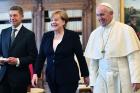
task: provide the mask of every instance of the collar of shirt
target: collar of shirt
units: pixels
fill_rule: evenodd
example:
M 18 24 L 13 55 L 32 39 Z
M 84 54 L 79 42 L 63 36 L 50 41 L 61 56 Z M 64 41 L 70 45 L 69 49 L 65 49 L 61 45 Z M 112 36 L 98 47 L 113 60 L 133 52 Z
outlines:
M 18 27 L 14 28 L 12 26 L 12 29 L 17 29 L 16 33 L 15 31 L 15 36 L 17 36 L 17 35 L 20 30 L 22 26 L 22 22 Z

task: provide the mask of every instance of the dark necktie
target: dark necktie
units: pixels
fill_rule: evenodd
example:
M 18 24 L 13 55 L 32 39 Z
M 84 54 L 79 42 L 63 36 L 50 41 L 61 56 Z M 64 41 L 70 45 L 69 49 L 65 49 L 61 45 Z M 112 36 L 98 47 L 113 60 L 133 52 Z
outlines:
M 11 46 L 15 38 L 15 32 L 18 30 L 16 29 L 12 29 L 11 40 Z

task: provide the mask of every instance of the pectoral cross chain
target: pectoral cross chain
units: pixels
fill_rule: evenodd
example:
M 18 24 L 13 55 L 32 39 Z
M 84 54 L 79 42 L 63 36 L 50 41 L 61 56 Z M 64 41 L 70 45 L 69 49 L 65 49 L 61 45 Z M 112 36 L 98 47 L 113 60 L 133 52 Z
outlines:
M 103 50 L 100 52 L 104 54 L 105 52 L 105 50 Z

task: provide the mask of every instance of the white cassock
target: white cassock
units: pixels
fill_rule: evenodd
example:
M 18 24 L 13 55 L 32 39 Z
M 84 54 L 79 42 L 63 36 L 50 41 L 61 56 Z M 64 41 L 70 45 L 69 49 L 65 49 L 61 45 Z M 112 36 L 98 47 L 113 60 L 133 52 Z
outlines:
M 108 26 L 104 27 L 101 26 L 99 27 L 94 31 L 91 34 L 84 53 L 85 57 L 92 59 L 89 65 L 90 75 L 90 86 L 94 86 L 94 92 L 92 93 L 134 93 L 132 90 L 131 83 L 140 83 L 140 42 L 137 37 L 133 29 L 129 26 L 119 22 L 115 22 L 113 19 L 112 21 Z M 140 90 L 139 92 L 137 91 L 136 93 L 140 93 Z

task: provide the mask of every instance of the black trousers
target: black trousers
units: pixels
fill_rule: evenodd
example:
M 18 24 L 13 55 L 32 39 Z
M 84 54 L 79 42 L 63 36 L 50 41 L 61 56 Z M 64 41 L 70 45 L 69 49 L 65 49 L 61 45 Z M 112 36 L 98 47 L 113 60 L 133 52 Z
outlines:
M 63 84 L 58 84 L 54 82 L 53 83 L 49 81 L 48 80 L 48 84 L 51 91 L 51 93 L 76 93 L 76 91 L 78 87 L 78 82 L 69 83 Z
M 6 76 L 5 76 L 3 80 L 2 81 L 1 83 L 0 81 L 0 93 L 27 93 L 27 89 L 28 85 L 23 84 L 25 85 L 19 84 L 11 84 L 11 83 Z
M 62 84 L 59 84 L 56 79 L 55 72 L 55 68 L 53 64 L 53 68 L 52 66 L 51 70 L 52 68 L 51 73 L 50 72 L 46 78 L 47 78 L 48 85 L 50 89 L 51 93 L 76 93 L 76 91 L 78 87 L 78 81 L 72 82 L 70 83 L 69 81 Z

